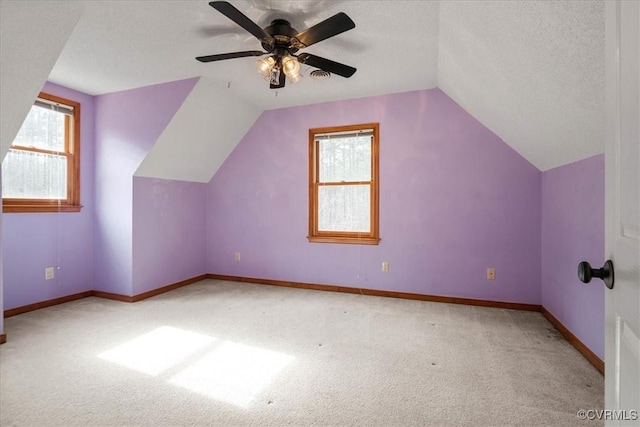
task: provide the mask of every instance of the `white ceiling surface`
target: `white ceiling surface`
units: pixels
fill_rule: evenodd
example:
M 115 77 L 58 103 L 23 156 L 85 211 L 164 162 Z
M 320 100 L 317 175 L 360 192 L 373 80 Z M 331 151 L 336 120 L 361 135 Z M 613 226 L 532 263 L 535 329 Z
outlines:
M 199 182 L 209 182 L 213 175 L 260 115 L 262 110 L 231 94 L 227 88 L 221 88 L 208 78 L 202 77 L 197 83 L 173 118 L 134 174 L 139 176 Z
M 228 88 L 228 92 L 261 110 L 438 87 L 542 171 L 603 152 L 604 124 L 604 1 L 411 1 L 389 0 L 367 1 L 272 1 L 266 0 L 230 1 L 240 10 L 260 25 L 266 27 L 274 17 L 286 17 L 299 32 L 343 10 L 357 23 L 355 29 L 309 47 L 303 51 L 357 67 L 358 71 L 350 80 L 334 75 L 327 81 L 317 81 L 306 75 L 300 83 L 275 91 L 258 75 L 252 57 L 205 64 L 195 61 L 194 56 L 260 49 L 258 41 L 203 1 L 89 1 L 80 20 L 49 77 L 51 81 L 91 94 L 105 93 L 201 75 L 218 88 Z M 216 91 L 211 93 L 211 104 L 216 102 Z M 212 144 L 207 138 L 200 144 Z
M 234 6 L 263 28 L 270 25 L 272 19 L 285 17 L 300 32 L 339 12 L 346 12 L 355 22 L 357 28 L 311 46 L 303 51 L 355 67 L 359 70 L 350 80 L 334 75 L 327 81 L 314 80 L 307 75 L 311 68 L 303 65 L 303 80 L 276 93 L 256 71 L 255 56 L 205 64 L 195 61 L 195 56 L 250 50 L 262 50 L 259 41 L 232 21 L 208 5 L 206 0 L 192 1 L 89 1 L 84 14 L 50 76 L 51 81 L 94 95 L 198 76 L 205 76 L 225 87 L 230 84 L 231 92 L 263 110 L 328 101 L 435 87 L 436 81 L 438 4 L 434 2 L 397 1 L 230 1 Z M 402 71 L 388 64 L 408 64 Z
M 482 123 L 493 131 L 522 155 L 543 171 L 604 152 L 605 123 L 604 2 L 564 1 L 478 2 L 442 2 L 440 8 L 438 86 Z
M 53 67 L 75 25 L 79 20 L 84 8 L 84 2 L 79 1 L 71 2 L 49 1 L 35 7 L 29 2 L 2 0 L 0 4 L 0 161 L 3 159 L 20 127 Z

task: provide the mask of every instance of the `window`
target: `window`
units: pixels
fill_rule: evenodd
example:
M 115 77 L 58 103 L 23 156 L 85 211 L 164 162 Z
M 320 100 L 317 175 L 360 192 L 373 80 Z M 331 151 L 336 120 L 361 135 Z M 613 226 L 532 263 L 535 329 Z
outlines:
M 80 210 L 79 156 L 80 140 L 80 104 L 75 102 L 40 92 L 2 164 L 2 191 L 4 212 L 76 212 Z
M 359 125 L 314 129 L 309 130 L 309 169 L 310 183 L 309 234 L 308 238 L 310 242 L 372 244 L 379 244 L 378 208 L 379 204 L 378 156 L 379 128 L 377 123 Z

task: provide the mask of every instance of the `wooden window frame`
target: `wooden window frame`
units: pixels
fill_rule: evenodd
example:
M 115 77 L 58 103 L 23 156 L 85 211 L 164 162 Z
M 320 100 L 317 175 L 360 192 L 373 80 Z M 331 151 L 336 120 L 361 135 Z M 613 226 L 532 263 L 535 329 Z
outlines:
M 379 230 L 379 122 L 353 125 L 309 129 L 309 233 L 307 237 L 309 242 L 351 244 L 378 245 L 380 241 Z M 319 183 L 319 163 L 318 154 L 319 141 L 316 141 L 315 135 L 320 134 L 355 131 L 373 129 L 371 159 L 371 181 L 357 182 Z M 370 185 L 370 232 L 348 232 L 322 231 L 318 230 L 318 195 L 319 187 L 325 185 L 361 185 L 363 184 Z
M 79 212 L 82 208 L 80 201 L 80 103 L 43 92 L 37 97 L 56 104 L 72 107 L 74 112 L 73 116 L 65 115 L 65 152 L 60 152 L 30 147 L 11 147 L 10 149 L 63 156 L 67 157 L 67 190 L 66 199 L 38 199 L 2 198 L 3 212 L 7 213 L 18 212 Z

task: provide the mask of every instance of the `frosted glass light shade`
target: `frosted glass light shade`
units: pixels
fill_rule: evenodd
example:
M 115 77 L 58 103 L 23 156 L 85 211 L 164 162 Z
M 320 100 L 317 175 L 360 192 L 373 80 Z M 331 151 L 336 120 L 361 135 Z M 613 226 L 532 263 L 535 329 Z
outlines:
M 284 72 L 286 76 L 292 79 L 297 76 L 299 76 L 300 65 L 298 61 L 293 57 L 287 55 L 282 58 L 282 67 Z
M 275 64 L 275 59 L 271 56 L 269 56 L 269 57 L 257 60 L 256 62 L 256 66 L 260 74 L 266 77 L 270 76 L 272 69 Z
M 293 83 L 297 83 L 298 82 L 302 79 L 302 75 L 300 74 L 295 74 L 297 75 L 288 76 L 289 80 Z

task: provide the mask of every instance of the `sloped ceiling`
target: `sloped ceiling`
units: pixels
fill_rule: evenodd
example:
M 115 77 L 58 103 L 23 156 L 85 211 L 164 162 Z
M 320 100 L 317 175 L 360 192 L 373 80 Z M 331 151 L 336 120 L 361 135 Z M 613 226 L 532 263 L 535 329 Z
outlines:
M 605 67 L 604 62 L 604 4 L 600 2 L 578 1 L 556 2 L 549 1 L 541 2 L 528 1 L 488 2 L 442 2 L 440 8 L 438 86 L 471 114 L 542 171 L 603 152 L 605 119 L 604 108 Z
M 268 26 L 274 18 L 287 18 L 295 29 L 301 31 L 339 12 L 346 12 L 356 22 L 356 29 L 314 45 L 303 51 L 356 67 L 359 71 L 350 80 L 335 75 L 328 81 L 316 81 L 304 74 L 302 82 L 277 91 L 270 90 L 268 85 L 256 71 L 255 58 L 244 58 L 205 64 L 196 61 L 194 57 L 209 54 L 261 49 L 259 41 L 226 17 L 208 5 L 207 0 L 150 2 L 139 0 L 89 2 L 83 17 L 75 30 L 51 75 L 51 81 L 94 95 L 198 76 L 207 77 L 263 110 L 388 93 L 435 87 L 437 68 L 438 3 L 427 1 L 344 1 L 337 0 L 311 1 L 230 1 L 233 5 L 261 26 Z M 402 70 L 389 64 L 408 64 Z M 311 68 L 303 66 L 303 73 L 307 75 Z
M 31 2 L 2 0 L 0 4 L 0 161 L 3 159 L 20 127 L 58 58 L 81 15 L 85 6 L 83 1 L 52 1 L 42 2 L 36 8 Z
M 260 109 L 233 95 L 225 88 L 220 88 L 217 84 L 206 77 L 201 77 L 181 107 L 161 135 L 136 171 L 134 176 L 139 176 L 198 182 L 208 182 L 252 125 L 261 113 Z M 210 102 L 213 96 L 217 102 Z
M 257 40 L 208 5 L 206 1 L 110 1 L 88 2 L 85 11 L 49 77 L 53 82 L 91 94 L 99 94 L 186 78 L 201 76 L 233 96 L 261 110 L 405 91 L 438 87 L 542 171 L 602 152 L 604 131 L 604 1 L 413 1 L 391 0 L 365 1 L 272 1 L 268 0 L 230 1 L 240 10 L 263 27 L 276 17 L 286 18 L 300 31 L 341 11 L 347 13 L 356 23 L 355 29 L 307 48 L 307 52 L 354 66 L 359 70 L 348 80 L 335 75 L 326 81 L 318 81 L 307 76 L 311 69 L 303 67 L 304 78 L 300 83 L 275 91 L 256 73 L 253 58 L 243 58 L 201 65 L 193 57 L 208 54 L 259 49 Z M 224 134 L 233 123 L 225 121 L 218 130 Z M 211 102 L 216 103 L 216 91 L 211 93 Z M 201 140 L 198 144 L 210 144 L 211 140 Z

